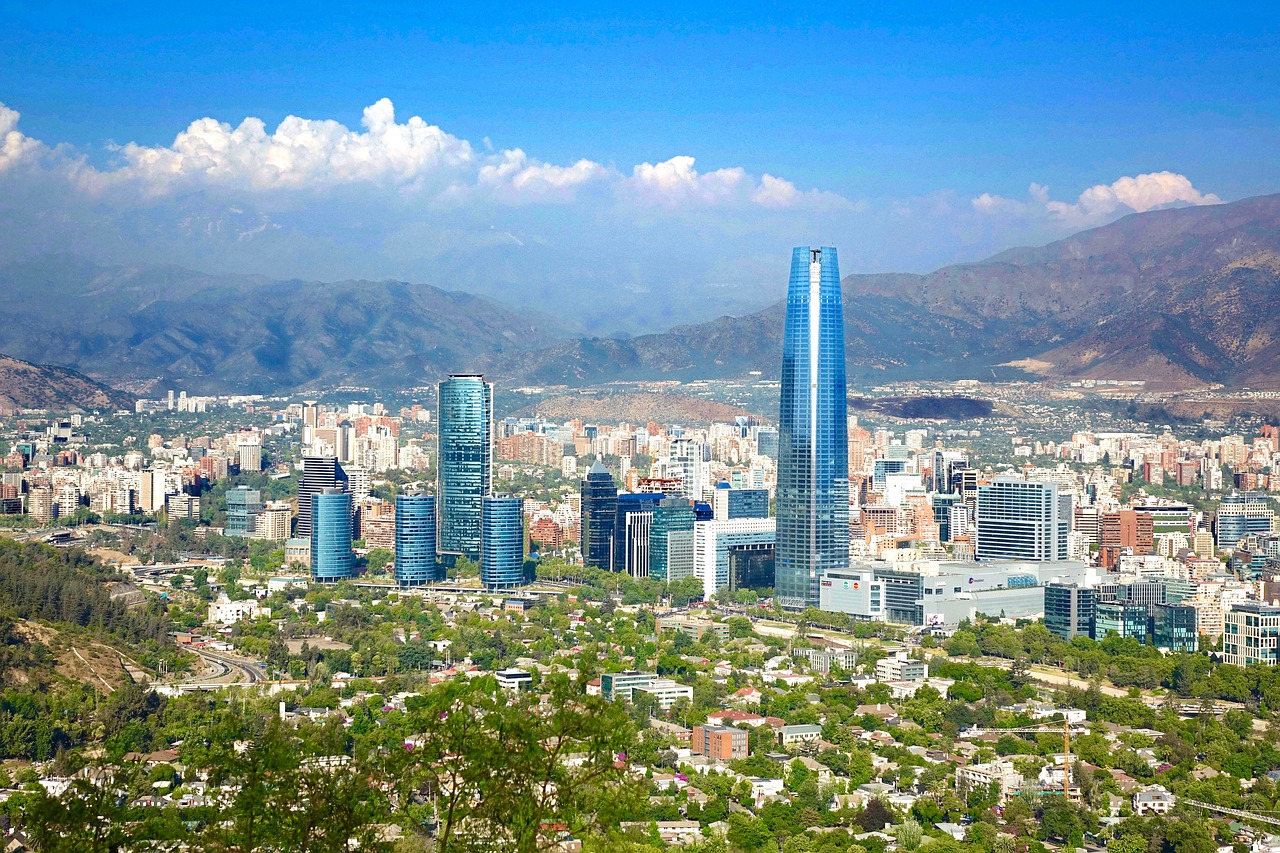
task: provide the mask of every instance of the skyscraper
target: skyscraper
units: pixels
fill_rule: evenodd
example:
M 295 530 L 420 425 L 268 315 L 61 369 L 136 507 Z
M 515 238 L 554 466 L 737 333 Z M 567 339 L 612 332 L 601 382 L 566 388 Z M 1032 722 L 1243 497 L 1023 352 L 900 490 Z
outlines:
M 609 570 L 612 566 L 613 537 L 616 520 L 618 491 L 611 473 L 597 460 L 589 470 L 581 485 L 581 548 L 584 565 Z
M 311 563 L 313 579 L 319 582 L 332 582 L 351 577 L 354 572 L 354 553 L 352 549 L 352 503 L 350 493 L 338 488 L 327 488 L 311 497 L 312 514 L 311 525 Z
M 819 605 L 819 580 L 824 571 L 847 568 L 849 543 L 847 403 L 843 313 L 836 249 L 800 247 L 793 250 L 784 335 L 779 426 L 779 454 L 776 502 L 777 528 L 776 565 L 776 590 L 779 603 L 790 610 Z
M 480 561 L 480 579 L 487 588 L 494 589 L 515 587 L 523 584 L 523 501 L 517 497 L 505 495 L 485 497 L 482 503 L 483 520 L 482 529 L 482 551 Z
M 326 489 L 337 488 L 345 488 L 347 479 L 345 473 L 334 456 L 308 456 L 303 459 L 303 474 L 299 483 L 298 500 L 298 513 L 295 534 L 298 538 L 310 538 L 312 530 L 312 497 Z
M 439 553 L 479 559 L 481 550 L 481 523 L 484 498 L 492 493 L 493 386 L 478 375 L 453 375 L 439 385 L 439 445 L 437 503 L 439 534 Z
M 418 494 L 400 494 L 395 500 L 395 564 L 394 571 L 396 582 L 403 587 L 412 587 L 443 580 L 444 574 L 437 560 L 436 502 L 433 496 Z
M 1057 483 L 1028 481 L 1012 476 L 1001 476 L 978 488 L 975 522 L 976 529 L 975 556 L 979 559 L 1017 559 L 1051 561 L 1068 559 L 1068 538 L 1073 511 L 1070 495 L 1059 495 Z

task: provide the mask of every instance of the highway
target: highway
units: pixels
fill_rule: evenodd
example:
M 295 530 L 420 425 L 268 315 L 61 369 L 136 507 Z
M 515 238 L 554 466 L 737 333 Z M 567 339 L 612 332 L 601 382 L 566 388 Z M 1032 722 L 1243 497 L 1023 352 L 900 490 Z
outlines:
M 254 664 L 230 655 L 201 648 L 194 648 L 191 650 L 202 659 L 210 670 L 205 674 L 171 686 L 195 689 L 213 689 L 234 684 L 252 685 L 267 680 L 266 673 Z

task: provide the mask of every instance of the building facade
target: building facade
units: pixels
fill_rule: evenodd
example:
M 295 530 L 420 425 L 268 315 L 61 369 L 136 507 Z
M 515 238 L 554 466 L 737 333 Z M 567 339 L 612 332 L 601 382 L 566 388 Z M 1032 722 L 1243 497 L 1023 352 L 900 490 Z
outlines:
M 1010 559 L 1053 561 L 1068 559 L 1068 541 L 1072 513 L 1070 496 L 1059 495 L 1057 483 L 1028 481 L 1012 477 L 997 477 L 991 483 L 978 487 L 975 517 L 975 555 L 979 560 Z
M 437 498 L 438 554 L 480 559 L 483 500 L 492 494 L 493 386 L 480 375 L 453 375 L 439 385 L 439 437 Z
M 330 488 L 313 495 L 310 502 L 312 510 L 311 527 L 311 570 L 313 579 L 318 582 L 333 582 L 353 576 L 355 555 L 352 549 L 352 503 L 350 493 L 338 488 Z
M 617 513 L 618 491 L 612 475 L 604 465 L 597 461 L 591 467 L 581 484 L 581 548 L 584 565 L 607 570 L 613 568 L 614 534 Z
M 655 508 L 649 534 L 649 572 L 651 577 L 670 582 L 693 576 L 694 562 L 694 538 L 695 516 L 692 504 L 684 498 L 662 498 Z
M 836 249 L 799 247 L 793 251 L 784 330 L 779 421 L 779 454 L 776 496 L 776 597 L 782 607 L 797 610 L 819 605 L 819 578 L 827 571 L 847 568 L 849 559 L 848 448 L 843 307 Z
M 1044 624 L 1051 631 L 1067 641 L 1077 636 L 1091 636 L 1096 605 L 1096 593 L 1094 589 L 1076 584 L 1052 583 L 1044 587 Z
M 295 535 L 300 538 L 310 538 L 312 531 L 312 497 L 326 489 L 345 488 L 346 475 L 335 456 L 309 456 L 303 458 L 303 473 L 298 485 L 298 510 L 295 528 Z
M 1222 662 L 1243 667 L 1256 663 L 1274 667 L 1280 660 L 1280 607 L 1254 602 L 1245 602 L 1234 605 L 1224 616 L 1224 631 L 1222 639 Z
M 434 497 L 421 494 L 400 494 L 395 500 L 395 556 L 394 573 L 396 581 L 401 587 L 413 587 L 444 580 L 444 571 L 437 558 L 436 502 Z
M 491 496 L 484 498 L 482 506 L 482 544 L 480 562 L 480 579 L 488 589 L 512 588 L 524 583 L 524 544 L 522 499 L 511 496 Z

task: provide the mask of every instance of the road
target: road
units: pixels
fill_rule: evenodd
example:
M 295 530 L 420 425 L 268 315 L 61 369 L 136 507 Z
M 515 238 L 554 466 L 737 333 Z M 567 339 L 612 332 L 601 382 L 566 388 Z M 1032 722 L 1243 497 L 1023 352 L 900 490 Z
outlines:
M 210 672 L 174 686 L 208 686 L 232 684 L 254 684 L 266 680 L 266 674 L 257 666 L 234 656 L 201 648 L 191 649 L 209 666 Z

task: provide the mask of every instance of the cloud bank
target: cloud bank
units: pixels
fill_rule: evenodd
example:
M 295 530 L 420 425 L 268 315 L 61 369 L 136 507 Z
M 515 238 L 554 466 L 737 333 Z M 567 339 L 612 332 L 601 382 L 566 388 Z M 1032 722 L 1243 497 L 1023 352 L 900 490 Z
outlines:
M 1098 184 L 1083 191 L 1074 203 L 1050 199 L 1048 187 L 1032 182 L 1028 191 L 1028 202 L 985 193 L 970 200 L 973 210 L 988 216 L 1028 216 L 1045 215 L 1066 227 L 1081 228 L 1102 224 L 1120 215 L 1179 204 L 1196 205 L 1219 204 L 1222 199 L 1211 193 L 1201 193 L 1186 176 L 1169 171 L 1162 171 L 1120 178 L 1110 184 Z
M 1046 187 L 1032 183 L 1025 200 L 984 193 L 974 198 L 943 188 L 917 196 L 852 199 L 827 189 L 800 185 L 793 178 L 669 152 L 624 166 L 587 157 L 550 163 L 522 147 L 472 143 L 418 116 L 400 120 L 390 99 L 366 107 L 356 129 L 332 120 L 289 116 L 272 128 L 253 116 L 234 124 L 206 117 L 192 122 L 167 144 L 130 143 L 88 151 L 25 135 L 17 111 L 0 103 L 0 263 L 50 252 L 73 252 L 106 264 L 174 263 L 202 270 L 321 280 L 394 278 L 465 290 L 568 317 L 594 333 L 638 332 L 757 309 L 783 296 L 790 247 L 811 243 L 839 245 L 843 272 L 924 270 L 1062 236 L 1069 229 L 1098 224 L 1125 213 L 1175 204 L 1207 204 L 1219 201 L 1174 172 L 1153 172 L 1090 187 L 1072 201 L 1052 200 Z

